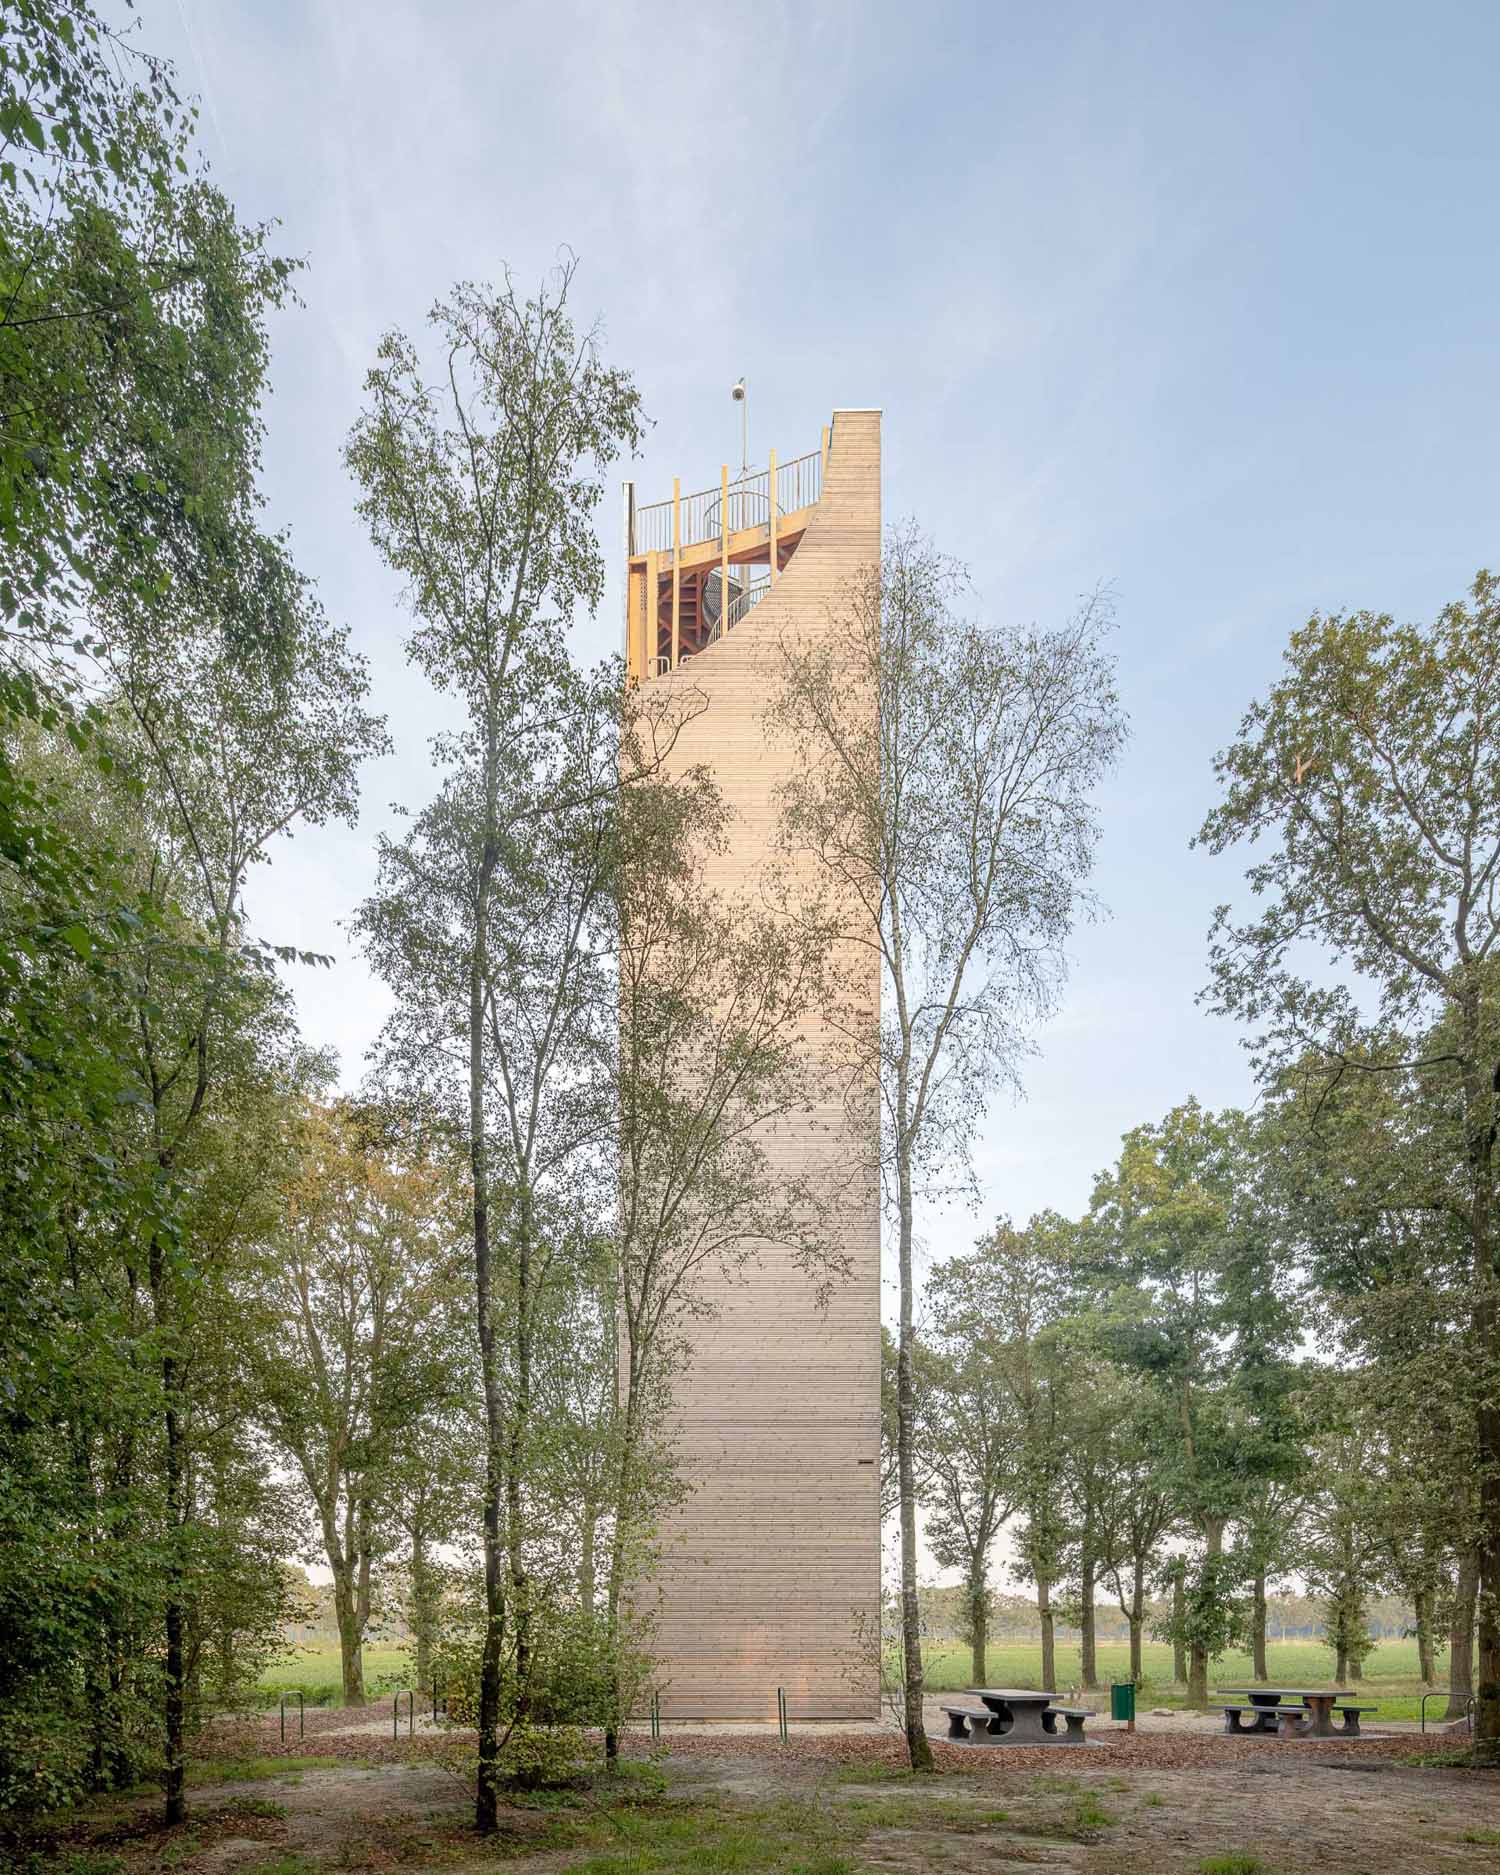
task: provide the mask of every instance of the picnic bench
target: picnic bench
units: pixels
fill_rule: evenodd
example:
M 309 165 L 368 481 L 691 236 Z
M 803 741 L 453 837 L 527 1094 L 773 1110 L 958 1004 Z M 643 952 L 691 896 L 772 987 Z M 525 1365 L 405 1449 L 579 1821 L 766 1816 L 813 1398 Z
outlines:
M 1254 1687 L 1219 1689 L 1219 1696 L 1247 1697 L 1249 1704 L 1223 1704 L 1226 1734 L 1253 1733 L 1276 1736 L 1284 1740 L 1307 1737 L 1360 1736 L 1360 1716 L 1378 1710 L 1377 1706 L 1352 1704 L 1347 1690 Z M 1243 1723 L 1246 1714 L 1251 1715 L 1252 1723 Z M 1340 1721 L 1336 1728 L 1333 1722 L 1336 1715 Z
M 982 1704 L 977 1707 L 945 1705 L 941 1708 L 949 1719 L 948 1739 L 975 1744 L 1046 1744 L 1085 1743 L 1084 1726 L 1091 1710 L 1058 1705 L 1055 1692 L 1030 1689 L 971 1689 Z M 1057 1720 L 1064 1721 L 1065 1731 L 1058 1732 Z

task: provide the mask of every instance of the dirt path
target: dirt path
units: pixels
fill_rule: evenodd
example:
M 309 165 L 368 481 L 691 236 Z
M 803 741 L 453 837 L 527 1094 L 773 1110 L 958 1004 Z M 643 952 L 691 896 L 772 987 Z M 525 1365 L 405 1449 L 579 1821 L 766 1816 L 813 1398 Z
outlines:
M 1417 1768 L 1397 1762 L 1416 1742 L 1408 1737 L 1322 1745 L 1222 1739 L 1201 1731 L 1196 1737 L 1142 1736 L 1093 1750 L 938 1748 L 940 1775 L 915 1781 L 901 1772 L 899 1746 L 888 1737 L 848 1734 L 780 1746 L 774 1736 L 678 1736 L 657 1759 L 673 1816 L 777 1816 L 783 1831 L 814 1815 L 847 1857 L 846 1867 L 888 1875 L 985 1875 L 1019 1866 L 1096 1875 L 1193 1875 L 1216 1857 L 1254 1854 L 1269 1875 L 1442 1875 L 1500 1867 L 1500 1774 Z M 498 1842 L 480 1843 L 469 1830 L 471 1793 L 435 1759 L 436 1739 L 393 1747 L 386 1733 L 375 1762 L 346 1762 L 194 1789 L 192 1820 L 185 1831 L 163 1834 L 148 1804 L 118 1805 L 72 1833 L 38 1875 L 85 1851 L 103 1854 L 113 1875 L 393 1875 L 558 1874 L 618 1849 L 663 1813 L 660 1806 L 634 1811 L 630 1828 L 611 1836 L 597 1804 L 513 1809 Z M 329 1729 L 302 1751 L 376 1749 L 375 1735 Z M 640 1863 L 641 1867 L 693 1870 L 692 1860 Z

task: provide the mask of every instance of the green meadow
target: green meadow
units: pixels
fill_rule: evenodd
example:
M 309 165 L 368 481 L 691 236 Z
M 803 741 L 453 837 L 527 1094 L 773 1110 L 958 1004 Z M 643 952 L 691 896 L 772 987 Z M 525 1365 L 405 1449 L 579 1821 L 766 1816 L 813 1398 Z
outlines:
M 336 1643 L 323 1645 L 304 1644 L 270 1664 L 260 1678 L 258 1690 L 269 1704 L 276 1704 L 282 1694 L 302 1693 L 306 1706 L 342 1706 L 340 1655 Z M 367 1645 L 364 1651 L 364 1674 L 367 1698 L 373 1703 L 397 1690 L 415 1686 L 414 1658 L 405 1646 Z
M 1348 1683 L 1380 1709 L 1371 1719 L 1417 1719 L 1424 1686 L 1418 1676 L 1418 1656 L 1415 1640 L 1384 1640 L 1366 1657 L 1363 1679 Z M 1313 1641 L 1269 1642 L 1267 1650 L 1270 1684 L 1313 1687 L 1333 1685 L 1334 1655 L 1328 1647 Z M 992 1685 L 1040 1686 L 1040 1646 L 1032 1641 L 998 1641 L 987 1649 L 987 1679 Z M 1143 1658 L 1145 1682 L 1138 1700 L 1138 1710 L 1156 1706 L 1178 1708 L 1185 1705 L 1184 1688 L 1172 1680 L 1172 1650 L 1167 1644 L 1147 1643 Z M 936 1642 L 923 1648 L 929 1692 L 964 1690 L 973 1683 L 969 1647 L 955 1642 Z M 1249 1652 L 1232 1652 L 1217 1660 L 1210 1669 L 1210 1689 L 1252 1684 Z M 1126 1644 L 1102 1644 L 1097 1649 L 1100 1687 L 1129 1676 L 1129 1651 Z M 1056 1649 L 1058 1692 L 1082 1683 L 1078 1645 L 1060 1643 Z M 1427 1708 L 1429 1723 L 1445 1710 L 1441 1699 L 1430 1699 Z M 1440 1684 L 1446 1684 L 1446 1655 L 1439 1657 Z
M 1417 1719 L 1422 1691 L 1414 1640 L 1383 1641 L 1366 1659 L 1364 1679 L 1353 1684 L 1379 1708 L 1378 1718 Z M 269 1704 L 300 1690 L 308 1706 L 342 1705 L 337 1646 L 307 1646 L 267 1668 L 259 1687 Z M 1330 1650 L 1314 1641 L 1270 1643 L 1267 1657 L 1272 1682 L 1290 1686 L 1331 1685 L 1334 1660 Z M 403 1646 L 372 1646 L 365 1649 L 366 1694 L 373 1703 L 415 1683 L 412 1656 Z M 1036 1642 L 998 1641 L 989 1646 L 987 1679 L 994 1685 L 1040 1685 L 1040 1649 Z M 935 1693 L 962 1690 L 972 1683 L 969 1648 L 954 1642 L 929 1642 L 925 1649 L 928 1691 Z M 1144 1654 L 1145 1680 L 1138 1706 L 1183 1707 L 1184 1689 L 1172 1681 L 1172 1654 L 1169 1646 L 1148 1642 Z M 1248 1653 L 1229 1653 L 1213 1665 L 1209 1689 L 1250 1683 L 1251 1665 Z M 1098 1651 L 1100 1689 L 1129 1675 L 1129 1649 L 1123 1644 L 1100 1644 Z M 1080 1657 L 1076 1644 L 1059 1644 L 1057 1653 L 1059 1692 L 1081 1683 Z M 1428 1700 L 1428 1721 L 1441 1716 L 1443 1701 Z M 1440 1658 L 1439 1673 L 1446 1673 L 1446 1658 Z

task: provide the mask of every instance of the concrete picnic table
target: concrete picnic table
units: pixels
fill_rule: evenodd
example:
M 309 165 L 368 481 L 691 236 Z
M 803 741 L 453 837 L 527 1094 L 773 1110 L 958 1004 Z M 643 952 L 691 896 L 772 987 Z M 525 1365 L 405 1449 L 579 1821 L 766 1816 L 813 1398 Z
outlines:
M 972 1688 L 968 1691 L 979 1699 L 991 1715 L 988 1725 L 973 1732 L 975 1741 L 1022 1743 L 1058 1743 L 1058 1734 L 1045 1728 L 1044 1716 L 1048 1708 L 1058 1701 L 1055 1691 L 1009 1688 Z
M 1226 1709 L 1229 1730 L 1275 1732 L 1284 1739 L 1299 1736 L 1332 1737 L 1338 1735 L 1332 1723 L 1333 1710 L 1339 1700 L 1352 1697 L 1346 1690 L 1270 1687 L 1218 1688 L 1216 1696 L 1244 1697 L 1259 1710 L 1252 1726 L 1244 1727 L 1239 1724 L 1239 1713 Z M 1282 1705 L 1283 1700 L 1301 1702 L 1301 1709 Z

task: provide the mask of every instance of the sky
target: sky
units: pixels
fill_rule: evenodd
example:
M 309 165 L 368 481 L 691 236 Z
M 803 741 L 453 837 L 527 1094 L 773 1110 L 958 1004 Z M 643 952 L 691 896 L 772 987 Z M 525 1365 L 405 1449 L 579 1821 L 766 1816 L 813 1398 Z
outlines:
M 339 454 L 382 332 L 414 331 L 455 279 L 542 276 L 565 246 L 578 254 L 575 310 L 600 322 L 605 356 L 635 372 L 652 426 L 633 474 L 642 502 L 714 481 L 740 441 L 730 383 L 749 380 L 752 457 L 811 450 L 835 406 L 883 408 L 885 517 L 914 517 L 971 571 L 973 613 L 995 623 L 1058 623 L 1100 582 L 1115 596 L 1120 681 L 1134 740 L 1104 795 L 1096 885 L 1110 916 L 1076 933 L 1067 999 L 1026 1070 L 1024 1099 L 995 1102 L 977 1156 L 981 1204 L 928 1217 L 925 1255 L 961 1250 L 1000 1213 L 1079 1212 L 1124 1132 L 1193 1094 L 1213 1106 L 1253 1100 L 1249 1068 L 1232 1027 L 1198 1008 L 1213 906 L 1236 893 L 1243 865 L 1188 849 L 1215 792 L 1213 757 L 1275 674 L 1286 636 L 1314 610 L 1366 608 L 1426 619 L 1499 556 L 1500 146 L 1493 132 L 1500 12 L 1493 4 L 1026 0 L 806 0 L 683 6 L 672 0 L 138 0 L 142 40 L 176 59 L 183 88 L 201 97 L 203 151 L 246 220 L 277 219 L 279 251 L 306 259 L 298 305 L 276 316 L 265 463 L 266 510 L 368 660 L 395 751 L 368 769 L 360 825 L 301 832 L 257 878 L 250 908 L 261 936 L 335 956 L 294 982 L 307 1039 L 337 1049 L 352 1084 L 389 1004 L 343 927 L 372 884 L 375 835 L 432 791 L 426 742 L 443 713 L 404 659 L 401 592 L 367 540 Z M 620 646 L 619 503 L 599 515 L 612 586 L 576 644 L 587 660 Z

